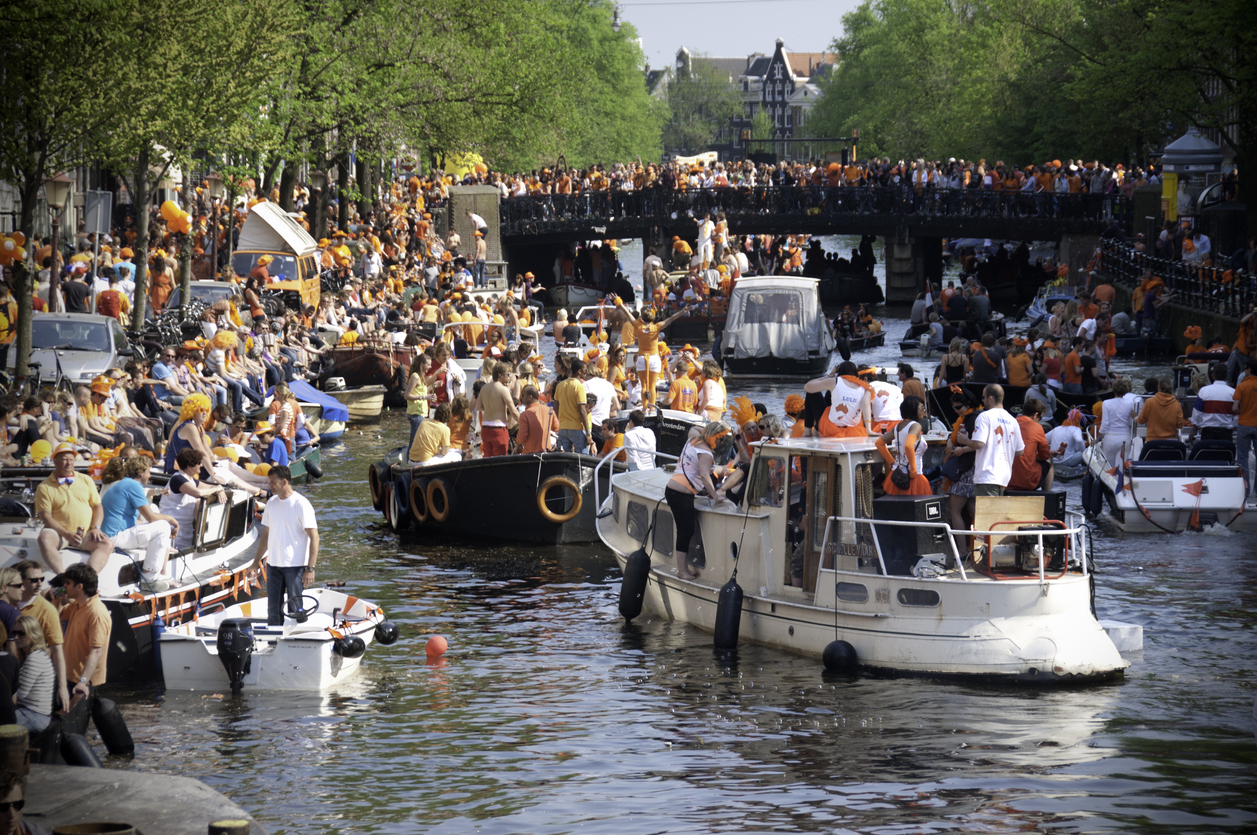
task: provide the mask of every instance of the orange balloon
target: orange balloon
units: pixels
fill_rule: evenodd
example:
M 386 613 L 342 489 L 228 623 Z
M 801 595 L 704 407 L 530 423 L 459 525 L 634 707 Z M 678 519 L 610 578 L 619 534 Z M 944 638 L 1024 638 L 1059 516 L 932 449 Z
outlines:
M 177 218 L 181 210 L 174 201 L 168 200 L 161 204 L 160 211 L 161 216 L 166 220 L 170 222 Z
M 26 240 L 24 234 L 20 231 L 14 231 L 9 237 L 20 247 L 24 246 Z
M 438 635 L 434 635 L 426 642 L 426 652 L 429 659 L 437 658 L 445 654 L 448 648 L 448 641 L 442 636 Z

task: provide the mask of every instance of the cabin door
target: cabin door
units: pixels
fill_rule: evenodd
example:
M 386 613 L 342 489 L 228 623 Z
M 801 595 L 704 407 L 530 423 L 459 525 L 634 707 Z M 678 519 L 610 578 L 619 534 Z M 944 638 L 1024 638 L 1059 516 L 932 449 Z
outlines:
M 812 456 L 806 459 L 806 508 L 803 529 L 803 587 L 806 592 L 814 592 L 823 555 L 827 519 L 836 512 L 835 503 L 836 488 L 835 481 L 835 458 Z

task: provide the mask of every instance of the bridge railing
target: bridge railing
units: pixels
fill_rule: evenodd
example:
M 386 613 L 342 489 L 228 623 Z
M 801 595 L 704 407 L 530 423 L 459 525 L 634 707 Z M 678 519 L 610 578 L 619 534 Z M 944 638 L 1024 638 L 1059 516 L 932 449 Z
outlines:
M 1226 265 L 1202 267 L 1182 260 L 1167 260 L 1112 240 L 1104 240 L 1101 244 L 1100 271 L 1118 283 L 1133 290 L 1140 284 L 1147 272 L 1162 279 L 1173 296 L 1171 300 L 1183 306 L 1219 314 L 1242 317 L 1252 310 L 1257 301 L 1257 278 L 1242 270 L 1232 270 Z M 1136 309 L 1143 305 L 1143 299 L 1134 299 L 1133 305 Z
M 1120 194 L 1036 193 L 926 187 L 920 190 L 908 185 L 860 187 L 835 187 L 809 184 L 789 187 L 745 186 L 677 191 L 654 187 L 639 191 L 586 192 L 574 195 L 533 195 L 503 198 L 499 208 L 504 234 L 527 234 L 543 224 L 568 222 L 590 224 L 636 219 L 658 226 L 673 226 L 691 216 L 723 212 L 731 223 L 753 217 L 769 216 L 815 222 L 841 217 L 883 216 L 907 219 L 957 218 L 1024 219 L 1031 221 L 1066 221 L 1103 223 L 1113 218 L 1128 228 L 1130 215 L 1129 199 Z

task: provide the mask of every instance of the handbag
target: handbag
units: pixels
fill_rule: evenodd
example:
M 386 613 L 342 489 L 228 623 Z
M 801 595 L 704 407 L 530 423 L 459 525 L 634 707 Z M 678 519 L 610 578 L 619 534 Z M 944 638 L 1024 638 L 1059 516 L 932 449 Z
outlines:
M 954 483 L 958 482 L 962 476 L 959 456 L 954 456 L 945 460 L 941 467 L 941 473 L 944 478 Z
M 908 472 L 895 467 L 891 473 L 891 480 L 892 484 L 896 489 L 903 490 L 907 490 L 911 486 L 912 480 Z

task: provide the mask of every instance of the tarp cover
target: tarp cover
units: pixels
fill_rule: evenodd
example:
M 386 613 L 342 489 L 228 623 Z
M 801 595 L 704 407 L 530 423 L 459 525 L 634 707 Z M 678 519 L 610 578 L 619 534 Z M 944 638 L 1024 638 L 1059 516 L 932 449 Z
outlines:
M 261 202 L 252 207 L 240 232 L 237 249 L 241 251 L 288 253 L 298 256 L 309 255 L 317 250 L 317 243 L 301 225 L 273 202 Z
M 810 353 L 830 353 L 835 345 L 819 303 L 816 279 L 781 276 L 769 278 L 747 278 L 739 281 L 734 290 L 724 338 L 725 345 L 733 349 L 734 358 L 774 357 L 806 361 Z
M 349 422 L 349 410 L 335 398 L 330 395 L 316 389 L 305 381 L 295 379 L 287 384 L 300 403 L 316 403 L 322 407 L 323 420 Z

